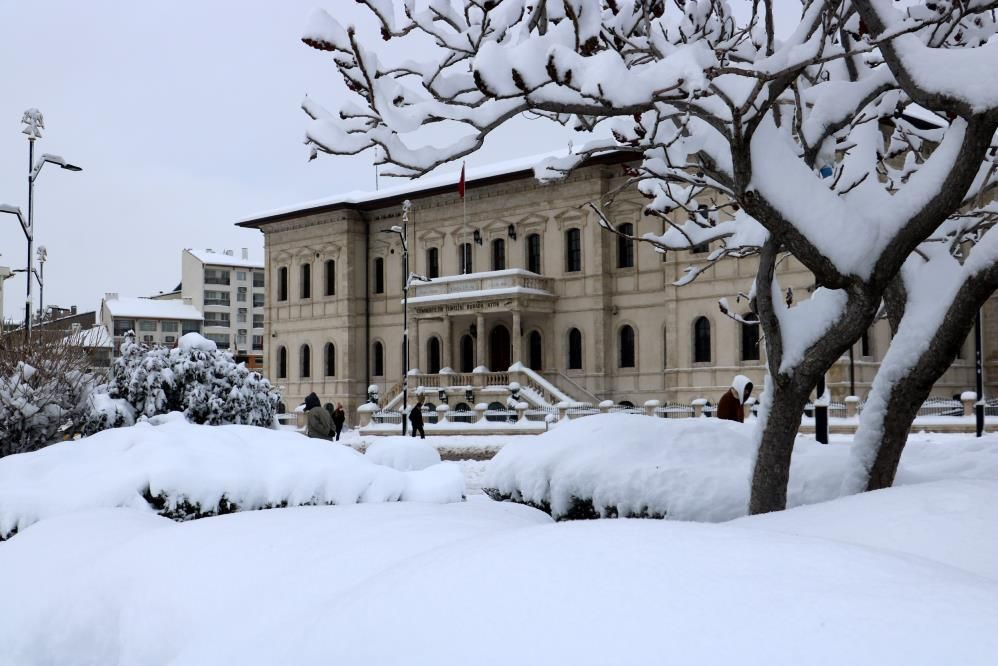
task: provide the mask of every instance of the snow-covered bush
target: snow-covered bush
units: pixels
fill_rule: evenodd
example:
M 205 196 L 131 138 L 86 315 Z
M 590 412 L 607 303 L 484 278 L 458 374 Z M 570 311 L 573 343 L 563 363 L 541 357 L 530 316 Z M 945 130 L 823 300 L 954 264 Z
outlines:
M 65 340 L 46 335 L 42 332 L 28 342 L 19 334 L 10 334 L 0 340 L 0 457 L 16 453 L 35 450 L 52 442 L 61 429 L 71 430 L 84 414 L 89 396 L 98 380 L 88 370 L 86 356 L 82 349 L 68 345 Z
M 182 412 L 193 423 L 210 425 L 239 424 L 269 427 L 273 422 L 279 398 L 267 380 L 241 363 L 237 364 L 229 352 L 218 350 L 214 343 L 195 333 L 186 334 L 177 348 L 149 347 L 136 341 L 130 331 L 122 345 L 121 354 L 112 367 L 106 398 L 91 402 L 91 409 L 87 424 L 88 432 L 129 424 L 134 418 L 149 417 L 176 411 Z

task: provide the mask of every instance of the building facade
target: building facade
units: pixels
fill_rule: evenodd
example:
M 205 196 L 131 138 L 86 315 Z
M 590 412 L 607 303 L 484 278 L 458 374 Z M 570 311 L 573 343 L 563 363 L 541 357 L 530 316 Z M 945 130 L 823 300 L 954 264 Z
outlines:
M 145 298 L 121 297 L 116 293 L 107 293 L 102 301 L 99 321 L 112 336 L 115 357 L 120 353 L 120 346 L 126 333 L 131 330 L 135 332 L 136 340 L 151 345 L 158 345 L 172 347 L 176 346 L 181 336 L 190 332 L 202 333 L 202 315 L 189 301 L 183 300 L 162 301 Z
M 463 202 L 453 185 L 413 187 L 292 208 L 243 220 L 238 224 L 264 232 L 267 299 L 264 373 L 284 391 L 286 404 L 297 404 L 311 391 L 354 409 L 365 400 L 369 383 L 390 394 L 403 373 L 402 245 L 392 227 L 401 224 L 402 201 L 409 198 L 409 270 L 432 280 L 414 283 L 409 292 L 410 367 L 426 375 L 504 370 L 521 362 L 575 400 L 640 403 L 649 399 L 684 402 L 697 398 L 718 399 L 736 374 L 746 374 L 760 386 L 765 370 L 759 326 L 740 323 L 719 311 L 718 300 L 725 297 L 737 314 L 751 317 L 747 301 L 736 296 L 749 290 L 758 267 L 756 258 L 727 259 L 706 268 L 696 281 L 681 287 L 674 286 L 689 266 L 707 266 L 710 248 L 661 254 L 648 244 L 631 242 L 602 230 L 587 202 L 598 202 L 625 182 L 624 165 L 619 155 L 593 160 L 559 183 L 539 184 L 527 168 L 469 180 Z M 853 393 L 864 398 L 891 336 L 886 321 L 879 321 L 830 372 L 827 380 L 835 401 Z M 663 220 L 643 215 L 643 200 L 636 192 L 619 195 L 607 211 L 610 222 L 628 233 L 664 233 Z M 933 393 L 948 397 L 974 386 L 972 346 L 969 342 Z M 814 287 L 812 274 L 791 257 L 779 269 L 780 286 L 803 301 Z M 998 361 L 998 339 L 986 335 L 985 378 L 991 381 Z M 985 311 L 985 326 L 998 326 L 998 312 L 992 299 Z
M 248 368 L 259 369 L 263 368 L 265 304 L 266 298 L 264 265 L 250 260 L 246 248 L 238 257 L 230 250 L 220 252 L 186 249 L 182 252 L 182 274 L 179 297 L 186 300 L 203 313 L 205 337 L 215 342 L 219 348 L 231 350 L 237 362 L 245 362 Z M 160 295 L 159 300 L 170 300 L 173 293 Z

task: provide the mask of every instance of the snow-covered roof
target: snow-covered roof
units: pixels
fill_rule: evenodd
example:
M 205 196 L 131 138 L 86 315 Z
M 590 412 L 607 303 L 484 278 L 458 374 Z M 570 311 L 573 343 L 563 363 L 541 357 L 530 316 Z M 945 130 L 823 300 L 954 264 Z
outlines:
M 250 215 L 235 222 L 240 226 L 257 227 L 259 222 L 278 216 L 334 206 L 372 205 L 383 201 L 387 205 L 394 199 L 404 195 L 430 196 L 452 190 L 457 197 L 457 189 L 460 173 L 449 172 L 405 181 L 400 185 L 373 191 L 355 191 L 337 194 L 330 197 L 302 202 Z M 465 171 L 466 188 L 470 188 L 484 180 L 518 174 L 533 177 L 533 167 L 546 158 L 566 155 L 564 149 L 475 167 L 468 166 Z M 621 161 L 624 153 L 594 158 L 590 161 L 597 163 L 609 160 Z
M 236 267 L 255 268 L 263 269 L 264 265 L 262 261 L 251 259 L 244 259 L 240 256 L 236 256 L 225 252 L 219 252 L 209 249 L 186 249 L 186 251 L 204 264 Z
M 177 300 L 155 300 L 147 298 L 119 297 L 120 298 L 105 299 L 104 304 L 113 317 L 131 317 L 138 318 L 161 319 L 203 320 L 203 314 L 193 306 Z
M 67 344 L 73 346 L 77 346 L 89 348 L 113 348 L 113 341 L 107 329 L 104 325 L 97 325 L 88 329 L 82 329 L 69 335 L 65 339 Z

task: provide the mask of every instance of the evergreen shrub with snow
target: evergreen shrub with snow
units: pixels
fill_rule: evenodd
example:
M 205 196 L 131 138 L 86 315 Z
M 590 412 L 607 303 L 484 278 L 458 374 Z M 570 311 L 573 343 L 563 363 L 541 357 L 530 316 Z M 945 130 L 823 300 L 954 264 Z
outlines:
M 0 457 L 38 449 L 58 439 L 60 430 L 70 431 L 86 411 L 88 398 L 98 381 L 88 370 L 86 355 L 81 348 L 68 345 L 64 339 L 38 334 L 29 341 L 17 332 L 0 339 Z
M 107 428 L 129 425 L 136 419 L 180 411 L 192 423 L 212 425 L 237 424 L 269 427 L 273 424 L 279 397 L 267 379 L 234 360 L 231 353 L 217 349 L 215 344 L 194 332 L 183 336 L 177 348 L 150 347 L 135 341 L 134 334 L 129 331 L 122 345 L 121 354 L 112 367 L 106 395 L 91 401 L 91 410 L 84 430 L 89 434 Z

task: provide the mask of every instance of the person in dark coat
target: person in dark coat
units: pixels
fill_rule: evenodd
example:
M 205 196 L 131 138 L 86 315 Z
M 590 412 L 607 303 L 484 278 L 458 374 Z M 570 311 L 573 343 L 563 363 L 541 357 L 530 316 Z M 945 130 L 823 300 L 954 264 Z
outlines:
M 736 375 L 729 390 L 722 396 L 718 404 L 716 417 L 722 419 L 744 422 L 744 405 L 752 393 L 753 385 L 749 378 L 743 375 Z
M 313 392 L 306 397 L 304 404 L 306 416 L 306 420 L 307 436 L 314 438 L 330 439 L 333 431 L 332 416 L 323 408 L 317 395 Z
M 408 418 L 412 426 L 411 431 L 412 436 L 415 437 L 418 429 L 421 439 L 425 439 L 425 434 L 423 420 L 422 409 L 424 401 L 424 397 L 420 396 L 415 406 L 410 411 Z
M 339 441 L 342 429 L 345 423 L 345 412 L 342 403 L 338 403 L 333 413 L 332 418 L 335 430 L 335 440 Z

